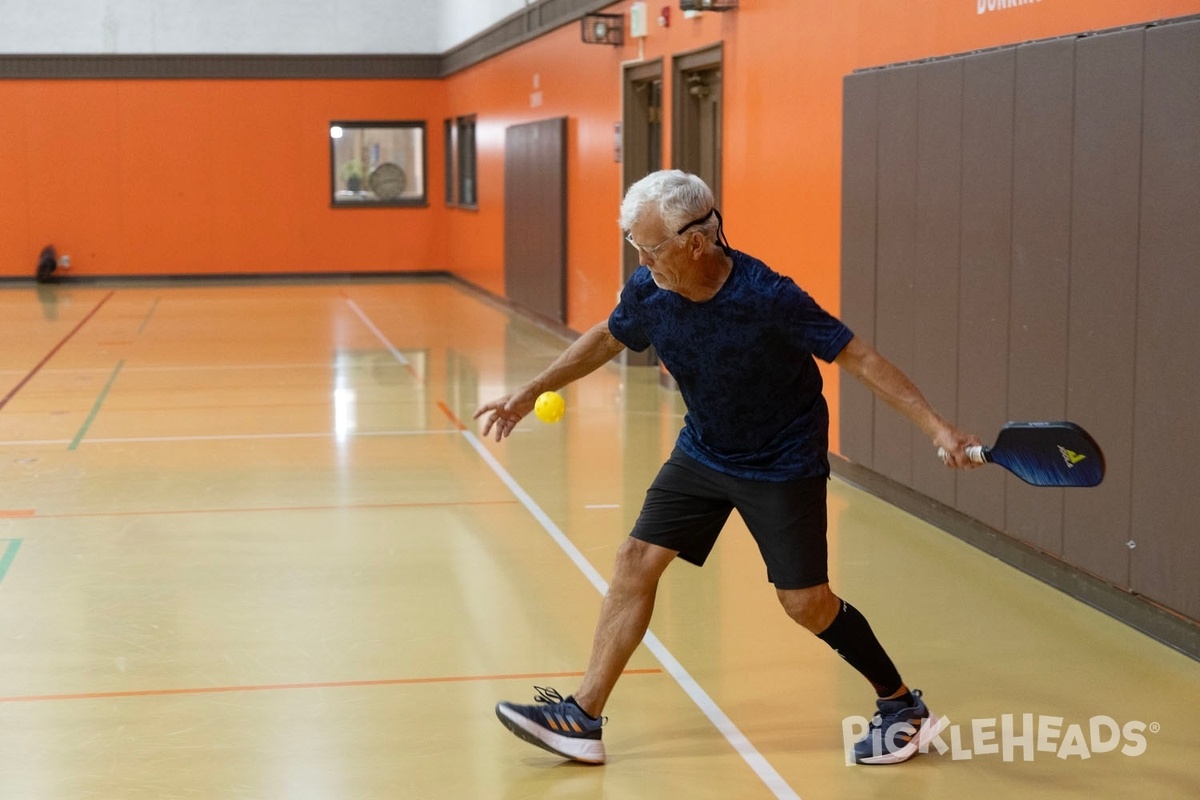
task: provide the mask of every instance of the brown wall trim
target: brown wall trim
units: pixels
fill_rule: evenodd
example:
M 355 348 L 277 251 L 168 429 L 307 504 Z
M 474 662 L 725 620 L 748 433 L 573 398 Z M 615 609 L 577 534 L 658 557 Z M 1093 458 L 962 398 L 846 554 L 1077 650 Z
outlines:
M 520 316 L 527 321 L 562 339 L 569 344 L 579 338 L 581 334 L 563 323 L 536 313 L 517 305 L 507 298 L 497 294 L 449 272 L 445 277 L 446 282 L 454 284 L 460 289 L 505 312 Z
M 436 55 L 1 55 L 0 60 L 0 79 L 46 80 L 61 79 L 390 79 L 439 78 L 443 57 Z
M 1200 661 L 1200 622 L 1190 620 L 1081 571 L 1061 560 L 1018 541 L 972 518 L 866 468 L 831 453 L 830 460 L 833 473 L 843 480 L 933 525 L 1066 594 L 1195 659 Z

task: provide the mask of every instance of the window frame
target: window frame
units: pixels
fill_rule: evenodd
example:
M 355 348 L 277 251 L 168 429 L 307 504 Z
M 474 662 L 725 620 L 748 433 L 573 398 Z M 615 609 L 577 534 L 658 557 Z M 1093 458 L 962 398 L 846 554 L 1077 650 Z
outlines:
M 329 201 L 332 208 L 428 207 L 428 134 L 426 120 L 333 120 L 328 123 L 326 134 L 329 140 Z M 419 190 L 405 191 L 405 196 L 390 198 L 371 197 L 372 192 L 359 189 L 349 189 L 351 179 L 343 176 L 352 161 L 343 157 L 339 159 L 339 141 L 345 138 L 345 131 L 383 131 L 404 130 L 419 131 L 419 153 L 409 153 L 409 158 L 399 167 L 410 166 L 409 172 L 419 171 Z M 369 172 L 360 166 L 359 186 L 369 185 L 370 175 L 390 158 L 375 165 Z M 342 132 L 342 136 L 335 136 L 334 131 L 338 127 Z
M 479 210 L 479 193 L 477 171 L 477 117 L 473 114 L 459 116 L 455 118 L 455 131 L 456 145 L 455 162 L 456 172 L 455 179 L 457 207 L 472 210 Z M 470 190 L 467 192 L 467 181 L 470 181 Z
M 444 156 L 445 206 L 452 208 L 458 206 L 457 165 L 457 124 L 455 118 L 447 118 L 443 120 Z

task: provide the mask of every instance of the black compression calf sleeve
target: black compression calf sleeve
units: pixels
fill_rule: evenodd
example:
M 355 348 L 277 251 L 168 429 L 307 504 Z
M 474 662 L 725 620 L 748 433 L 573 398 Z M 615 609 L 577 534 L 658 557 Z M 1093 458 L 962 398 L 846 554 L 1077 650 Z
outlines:
M 866 618 L 845 600 L 840 600 L 841 606 L 834 620 L 818 637 L 831 647 L 848 663 L 870 681 L 879 697 L 889 697 L 897 692 L 904 683 L 893 663 L 874 634 Z

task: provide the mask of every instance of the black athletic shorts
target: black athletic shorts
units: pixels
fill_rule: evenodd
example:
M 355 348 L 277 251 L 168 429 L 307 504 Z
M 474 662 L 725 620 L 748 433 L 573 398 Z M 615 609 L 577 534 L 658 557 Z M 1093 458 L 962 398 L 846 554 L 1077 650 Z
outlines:
M 679 558 L 702 567 L 731 511 L 736 508 L 756 541 L 767 569 L 767 578 L 778 589 L 800 589 L 828 582 L 826 477 L 801 478 L 780 483 L 737 478 L 707 467 L 675 449 L 649 488 L 640 514 L 631 534 L 635 538 L 679 552 Z

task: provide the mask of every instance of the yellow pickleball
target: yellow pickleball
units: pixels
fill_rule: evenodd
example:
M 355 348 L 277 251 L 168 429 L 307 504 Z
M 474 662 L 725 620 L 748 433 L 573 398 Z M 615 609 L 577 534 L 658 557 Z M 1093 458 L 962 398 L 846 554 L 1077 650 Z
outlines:
M 561 419 L 565 411 L 565 401 L 561 395 L 553 391 L 541 393 L 535 402 L 535 415 L 545 423 L 554 423 Z

